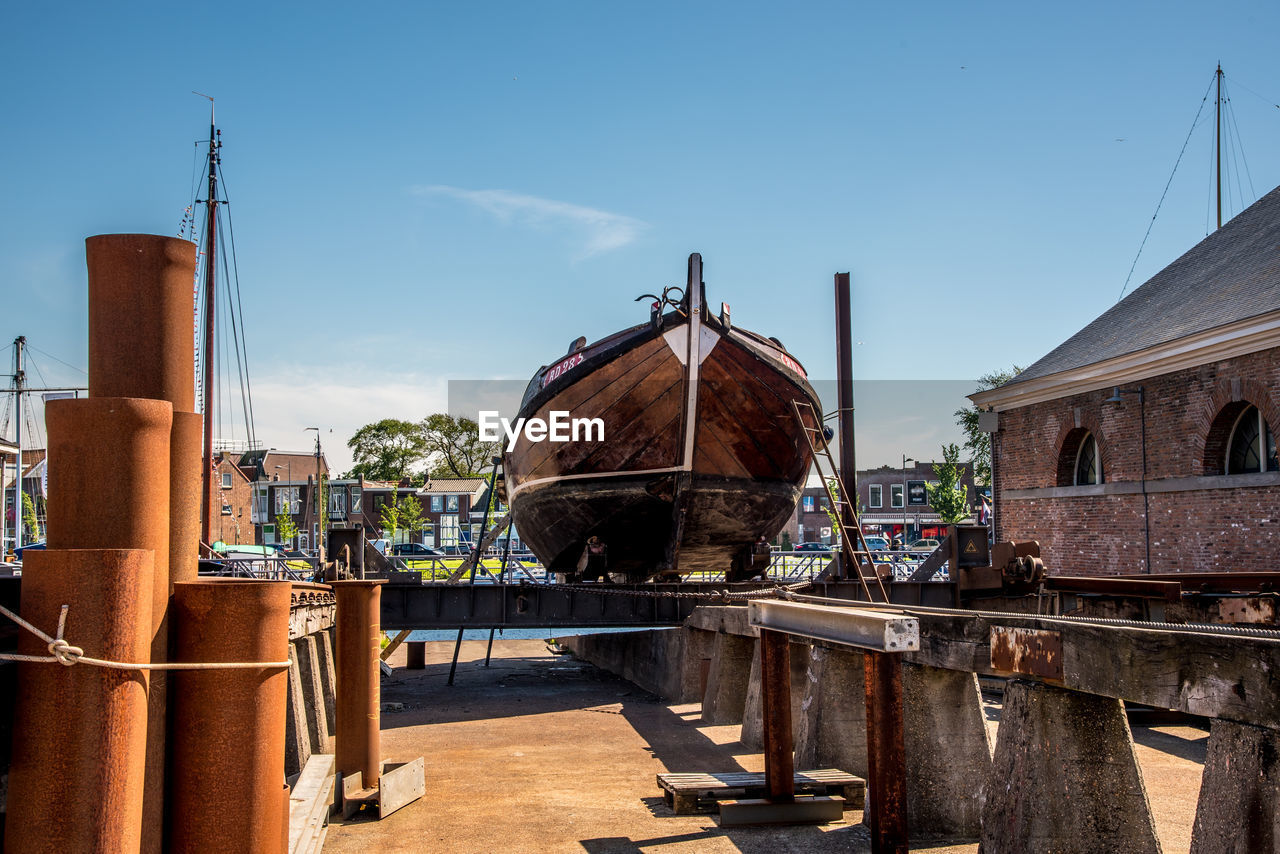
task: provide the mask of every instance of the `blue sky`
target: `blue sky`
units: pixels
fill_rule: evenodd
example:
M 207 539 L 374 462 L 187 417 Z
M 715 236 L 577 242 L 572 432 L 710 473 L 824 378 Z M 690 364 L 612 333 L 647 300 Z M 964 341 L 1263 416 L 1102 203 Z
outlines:
M 1256 3 L 1077 3 L 511 3 L 228 4 L 211 11 L 175 4 L 8 4 L 0 15 L 0 221 L 1 343 L 26 334 L 48 383 L 81 382 L 86 349 L 84 237 L 105 231 L 174 234 L 193 194 L 196 142 L 207 135 L 208 106 L 192 89 L 216 96 L 261 440 L 272 447 L 305 448 L 317 423 L 339 469 L 347 436 L 365 422 L 445 410 L 448 379 L 525 379 L 581 334 L 593 340 L 644 318 L 634 296 L 683 281 L 687 253 L 702 252 L 710 302 L 730 302 L 735 323 L 781 338 L 816 379 L 834 377 L 832 274 L 852 272 L 858 377 L 903 382 L 903 408 L 911 408 L 913 381 L 962 380 L 1039 357 L 1115 302 L 1218 61 L 1222 61 L 1249 173 L 1226 202 L 1232 214 L 1280 182 L 1280 55 L 1274 48 L 1280 5 Z M 1133 288 L 1203 238 L 1209 225 L 1211 121 L 1201 118 L 1133 276 Z M 890 463 L 903 451 L 876 440 L 857 455 L 865 464 Z M 964 401 L 929 400 L 941 420 Z

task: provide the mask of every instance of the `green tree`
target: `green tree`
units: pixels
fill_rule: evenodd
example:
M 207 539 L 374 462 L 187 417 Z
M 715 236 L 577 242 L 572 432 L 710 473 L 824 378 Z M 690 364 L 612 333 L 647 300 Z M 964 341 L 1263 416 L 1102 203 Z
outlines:
M 277 539 L 293 545 L 298 534 L 299 530 L 291 514 L 285 512 L 277 513 L 275 518 Z
M 963 447 L 970 452 L 974 470 L 974 480 L 977 485 L 986 486 L 991 484 L 991 441 L 990 434 L 978 429 L 979 409 L 972 404 L 968 407 L 957 410 L 954 414 L 966 438 Z M 989 373 L 979 378 L 977 391 L 985 391 L 1002 385 L 1021 373 L 1022 367 L 1015 365 L 1008 371 L 1000 371 Z
M 380 522 L 383 530 L 388 533 L 389 538 L 394 544 L 398 530 L 401 526 L 401 509 L 397 498 L 397 494 L 394 490 L 389 498 L 380 506 Z
M 926 485 L 929 503 L 944 524 L 957 524 L 969 515 L 967 488 L 962 482 L 964 467 L 960 460 L 960 447 L 953 443 L 942 445 L 944 463 L 932 466 L 939 482 Z
M 406 530 L 412 535 L 421 531 L 425 525 L 422 505 L 416 496 L 409 494 L 397 504 L 397 517 L 400 527 Z
M 454 417 L 447 414 L 434 414 L 429 416 L 420 424 L 433 465 L 430 472 L 431 477 L 484 477 L 484 471 L 491 466 L 491 460 L 500 450 L 500 443 L 480 441 L 478 424 L 473 420 L 463 417 Z
M 34 502 L 31 495 L 24 491 L 21 493 L 22 499 L 22 517 L 27 536 L 33 541 L 38 541 L 41 537 L 39 521 Z
M 353 453 L 354 467 L 344 476 L 396 482 L 406 478 L 414 479 L 414 467 L 426 460 L 429 452 L 422 424 L 395 419 L 384 419 L 360 428 L 347 443 Z

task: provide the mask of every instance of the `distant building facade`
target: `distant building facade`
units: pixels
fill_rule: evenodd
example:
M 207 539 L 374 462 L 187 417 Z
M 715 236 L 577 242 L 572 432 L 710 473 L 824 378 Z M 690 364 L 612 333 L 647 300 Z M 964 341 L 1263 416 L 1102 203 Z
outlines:
M 938 482 L 933 467 L 939 463 L 915 462 L 905 469 L 887 466 L 857 472 L 857 508 L 864 533 L 901 539 L 905 542 L 924 537 L 939 538 L 945 534 L 944 525 L 929 502 L 927 486 Z M 811 475 L 801 495 L 801 500 L 787 530 L 794 530 L 793 542 L 820 542 L 830 544 L 837 542 L 838 533 L 828 513 L 830 502 L 819 476 Z M 964 462 L 961 482 L 967 492 L 970 514 L 976 513 L 979 492 L 974 486 L 972 465 Z

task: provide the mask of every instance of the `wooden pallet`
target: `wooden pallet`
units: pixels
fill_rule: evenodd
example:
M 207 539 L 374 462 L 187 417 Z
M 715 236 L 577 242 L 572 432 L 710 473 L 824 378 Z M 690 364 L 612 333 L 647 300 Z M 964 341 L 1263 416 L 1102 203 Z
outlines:
M 657 781 L 662 790 L 665 803 L 678 815 L 716 812 L 720 800 L 765 797 L 765 773 L 730 772 L 717 774 L 699 773 L 665 773 L 657 775 Z M 844 797 L 846 809 L 863 809 L 866 783 L 863 779 L 836 769 L 820 769 L 795 773 L 794 777 L 796 794 L 837 795 Z

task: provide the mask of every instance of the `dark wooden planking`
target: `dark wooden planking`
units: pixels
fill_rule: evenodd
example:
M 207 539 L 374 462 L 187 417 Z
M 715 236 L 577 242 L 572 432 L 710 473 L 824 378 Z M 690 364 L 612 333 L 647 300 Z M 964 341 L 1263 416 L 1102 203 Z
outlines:
M 762 422 L 760 411 L 748 405 L 738 378 L 729 375 L 720 364 L 710 364 L 704 376 L 704 382 L 700 390 L 697 444 L 713 442 L 723 447 L 741 468 L 742 476 L 782 477 L 787 466 L 782 461 L 791 461 L 799 452 L 775 426 Z M 699 468 L 695 461 L 695 471 L 719 473 L 720 469 L 713 467 Z
M 605 436 L 608 441 L 617 425 L 612 410 L 619 400 L 638 400 L 644 397 L 644 390 L 637 387 L 653 378 L 679 373 L 677 360 L 660 338 L 645 344 L 638 350 L 625 354 L 582 377 L 549 400 L 531 416 L 548 420 L 551 410 L 568 411 L 573 419 L 601 417 L 605 420 Z M 564 473 L 566 468 L 551 460 L 573 446 L 548 442 L 531 442 L 522 435 L 518 440 L 515 452 L 510 455 L 515 461 L 513 467 L 516 481 L 532 477 Z M 551 471 L 544 470 L 550 460 Z

